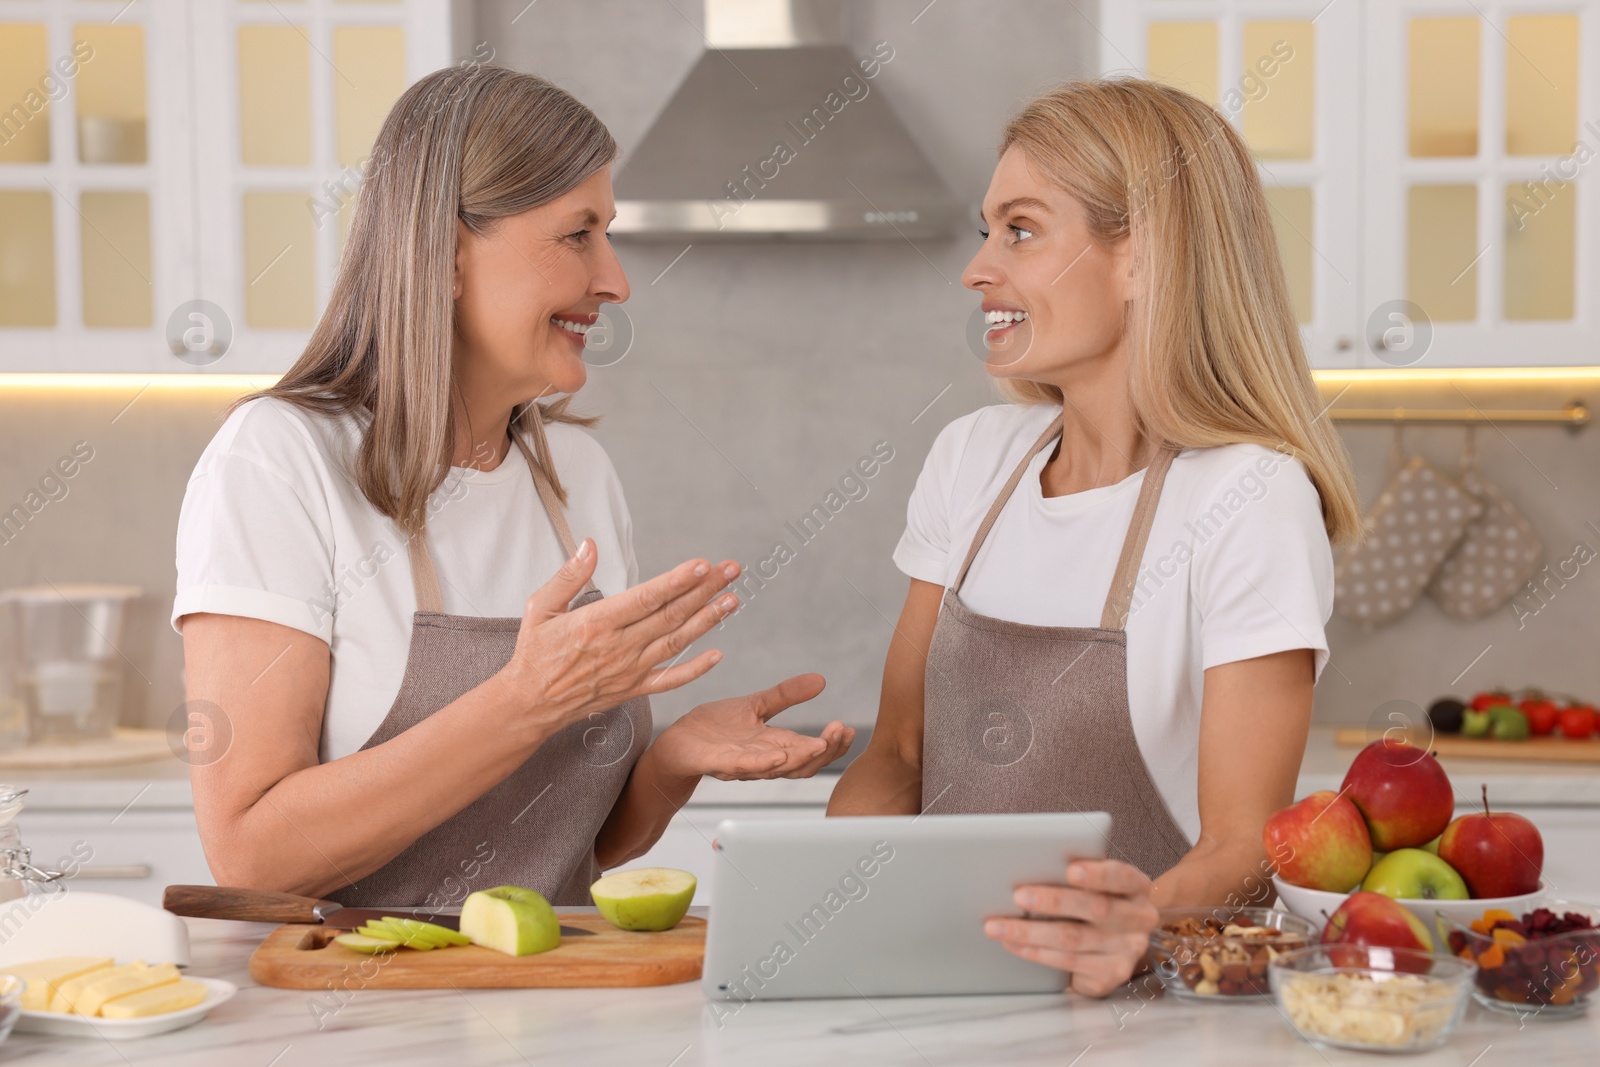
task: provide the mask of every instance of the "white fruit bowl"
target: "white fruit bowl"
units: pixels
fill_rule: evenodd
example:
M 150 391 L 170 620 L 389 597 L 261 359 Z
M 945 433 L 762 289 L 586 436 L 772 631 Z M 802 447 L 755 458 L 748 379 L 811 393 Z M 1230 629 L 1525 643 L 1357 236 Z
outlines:
M 1404 898 L 1397 900 L 1420 919 L 1431 935 L 1437 937 L 1436 913 L 1442 912 L 1466 925 L 1480 917 L 1486 909 L 1494 908 L 1503 909 L 1520 917 L 1525 912 L 1531 910 L 1533 903 L 1543 895 L 1545 887 L 1542 882 L 1539 890 L 1523 895 L 1493 898 L 1473 898 L 1466 900 L 1440 900 L 1420 898 Z M 1317 890 L 1293 885 L 1274 874 L 1272 881 L 1281 901 L 1290 913 L 1321 925 L 1332 915 L 1350 894 Z

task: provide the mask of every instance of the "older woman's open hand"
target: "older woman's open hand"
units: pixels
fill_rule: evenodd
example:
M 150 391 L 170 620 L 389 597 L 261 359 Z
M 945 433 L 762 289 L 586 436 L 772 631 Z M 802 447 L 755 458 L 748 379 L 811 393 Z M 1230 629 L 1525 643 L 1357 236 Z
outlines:
M 701 704 L 670 725 L 653 744 L 665 770 L 681 777 L 708 775 L 725 780 L 809 777 L 845 753 L 855 738 L 855 730 L 836 720 L 824 727 L 818 738 L 770 725 L 768 720 L 782 710 L 817 696 L 826 684 L 821 674 L 798 675 L 760 692 Z
M 985 933 L 1018 956 L 1072 973 L 1069 988 L 1081 994 L 1103 998 L 1129 979 L 1146 957 L 1149 934 L 1158 921 L 1158 910 L 1151 900 L 1152 882 L 1141 870 L 1118 860 L 1077 860 L 1068 865 L 1065 885 L 1025 885 L 1017 888 L 1013 900 L 1026 914 L 1025 918 L 991 917 L 985 922 Z
M 576 609 L 568 608 L 595 572 L 598 556 L 593 540 L 586 538 L 557 574 L 528 598 L 514 653 L 497 677 L 527 704 L 533 720 L 552 733 L 595 712 L 604 711 L 635 697 L 675 689 L 705 674 L 721 659 L 719 650 L 707 650 L 680 664 L 677 659 L 687 648 L 739 606 L 734 593 L 719 593 L 740 574 L 740 565 L 730 560 L 714 566 L 703 560 L 691 560 L 639 585 Z

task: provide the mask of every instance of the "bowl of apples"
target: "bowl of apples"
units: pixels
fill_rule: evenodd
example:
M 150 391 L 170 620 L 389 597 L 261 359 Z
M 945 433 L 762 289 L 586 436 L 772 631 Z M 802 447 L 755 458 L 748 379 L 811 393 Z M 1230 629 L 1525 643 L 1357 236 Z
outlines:
M 1312 921 L 1330 920 L 1355 896 L 1379 895 L 1394 900 L 1410 911 L 1421 931 L 1417 947 L 1429 952 L 1437 914 L 1468 924 L 1489 909 L 1523 915 L 1542 894 L 1543 843 L 1535 824 L 1518 814 L 1490 811 L 1485 787 L 1482 810 L 1455 815 L 1456 795 L 1444 770 L 1429 752 L 1387 736 L 1369 744 L 1354 759 L 1339 791 L 1317 791 L 1272 815 L 1262 835 L 1274 872 L 1272 881 L 1287 911 Z

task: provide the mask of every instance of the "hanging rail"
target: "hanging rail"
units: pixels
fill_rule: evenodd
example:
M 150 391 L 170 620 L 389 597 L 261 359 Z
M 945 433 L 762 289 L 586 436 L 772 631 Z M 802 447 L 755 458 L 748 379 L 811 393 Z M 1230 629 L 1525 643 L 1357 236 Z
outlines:
M 1417 408 L 1399 407 L 1330 407 L 1328 415 L 1337 422 L 1435 422 L 1469 424 L 1482 423 L 1520 423 L 1559 424 L 1575 431 L 1587 425 L 1591 419 L 1591 410 L 1582 401 L 1573 401 L 1559 409 Z

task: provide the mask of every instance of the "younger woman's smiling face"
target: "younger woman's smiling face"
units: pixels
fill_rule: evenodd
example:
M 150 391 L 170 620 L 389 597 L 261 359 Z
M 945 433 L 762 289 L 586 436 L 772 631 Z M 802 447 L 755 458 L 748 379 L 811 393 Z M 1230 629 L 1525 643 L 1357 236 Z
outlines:
M 602 303 L 620 304 L 629 297 L 628 281 L 605 233 L 615 213 L 609 166 L 554 201 L 494 221 L 481 235 L 460 223 L 455 278 L 456 294 L 457 374 L 501 384 L 517 401 L 576 391 L 585 383 L 584 334 L 597 320 Z
M 963 272 L 962 284 L 982 294 L 987 326 L 987 369 L 991 375 L 1063 385 L 1118 351 L 1123 337 L 1126 305 L 1132 294 L 1127 238 L 1108 248 L 1090 237 L 1082 203 L 1038 172 L 1020 147 L 1007 148 L 996 168 L 983 204 L 984 243 Z

